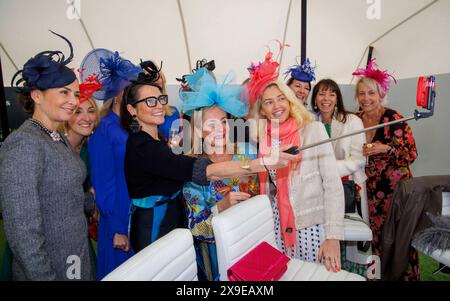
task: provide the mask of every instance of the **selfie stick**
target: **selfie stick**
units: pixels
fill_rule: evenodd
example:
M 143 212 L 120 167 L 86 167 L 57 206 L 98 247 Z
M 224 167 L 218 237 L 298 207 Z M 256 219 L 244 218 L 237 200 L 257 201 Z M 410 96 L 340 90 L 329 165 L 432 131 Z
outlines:
M 338 137 L 332 138 L 308 145 L 299 148 L 299 151 L 301 151 L 341 139 L 356 135 L 381 128 L 399 123 L 405 122 L 413 119 L 417 120 L 433 116 L 434 112 L 436 92 L 435 77 L 431 76 L 429 77 L 420 77 L 418 83 L 417 95 L 416 100 L 418 106 L 428 110 L 428 112 L 420 112 L 416 109 L 413 116 L 408 117 L 386 123 L 381 124 L 367 128 L 358 131 L 343 135 Z

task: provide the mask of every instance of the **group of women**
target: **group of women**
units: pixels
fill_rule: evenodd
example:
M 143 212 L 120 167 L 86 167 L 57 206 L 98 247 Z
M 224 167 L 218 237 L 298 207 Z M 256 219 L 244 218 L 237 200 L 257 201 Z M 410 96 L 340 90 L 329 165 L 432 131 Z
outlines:
M 16 81 L 24 107 L 33 116 L 5 140 L 0 151 L 0 194 L 6 234 L 13 257 L 13 278 L 19 280 L 86 280 L 101 279 L 133 255 L 177 227 L 188 227 L 194 237 L 200 280 L 218 280 L 217 256 L 211 221 L 214 216 L 257 194 L 267 194 L 272 204 L 278 248 L 289 256 L 323 264 L 334 273 L 347 266 L 341 250 L 344 237 L 344 192 L 342 180 L 354 180 L 365 194 L 366 186 L 371 228 L 373 232 L 372 251 L 379 256 L 381 231 L 397 182 L 412 176 L 409 167 L 417 156 L 413 135 L 408 125 L 403 123 L 313 147 L 294 155 L 284 152 L 293 146 L 304 146 L 371 126 L 401 118 L 397 112 L 382 105 L 389 87 L 389 74 L 376 69 L 374 62 L 354 74 L 360 77 L 354 94 L 361 110 L 356 114 L 346 111 L 338 84 L 326 78 L 314 85 L 310 112 L 306 107 L 315 76 L 314 69 L 308 60 L 289 69 L 286 84 L 277 71 L 279 65 L 269 52 L 263 61 L 249 68 L 249 79 L 241 86 L 233 85 L 230 75 L 221 82 L 211 69 L 201 66 L 183 78 L 183 87 L 180 91 L 181 111 L 192 127 L 181 143 L 199 138 L 205 147 L 176 155 L 169 142 L 174 120 L 179 118 L 178 109 L 169 106 L 164 74 L 150 61 L 136 65 L 114 53 L 102 62 L 99 77 L 91 76 L 80 85 L 74 72 L 66 66 L 71 61 L 57 51 L 45 51 L 30 59 L 19 73 L 23 77 Z M 243 141 L 230 140 L 232 118 L 254 118 L 257 129 Z M 404 280 L 419 280 L 417 253 L 411 249 L 409 266 L 404 275 Z M 88 233 L 99 237 L 96 257 Z M 104 102 L 100 112 L 93 97 Z M 73 255 L 78 258 L 78 271 L 72 264 Z M 348 267 L 363 273 L 358 267 Z

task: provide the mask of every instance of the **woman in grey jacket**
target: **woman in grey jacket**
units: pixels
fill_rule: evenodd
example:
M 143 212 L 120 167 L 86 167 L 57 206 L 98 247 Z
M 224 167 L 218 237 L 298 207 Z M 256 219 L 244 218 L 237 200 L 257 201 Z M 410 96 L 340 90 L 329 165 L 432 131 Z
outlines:
M 22 104 L 26 110 L 32 113 L 32 117 L 6 139 L 0 150 L 0 198 L 3 214 L 6 236 L 13 253 L 13 280 L 94 280 L 94 275 L 89 255 L 87 224 L 84 212 L 93 208 L 94 204 L 92 194 L 84 194 L 82 185 L 86 174 L 86 169 L 81 159 L 71 151 L 68 141 L 56 131 L 61 123 L 70 119 L 79 105 L 79 84 L 73 71 L 66 66 L 72 59 L 72 46 L 68 40 L 58 34 L 70 45 L 71 56 L 66 61 L 61 51 L 50 51 L 42 52 L 31 58 L 13 78 L 12 85 L 24 84 L 19 88 Z M 19 75 L 23 77 L 15 82 L 15 79 Z

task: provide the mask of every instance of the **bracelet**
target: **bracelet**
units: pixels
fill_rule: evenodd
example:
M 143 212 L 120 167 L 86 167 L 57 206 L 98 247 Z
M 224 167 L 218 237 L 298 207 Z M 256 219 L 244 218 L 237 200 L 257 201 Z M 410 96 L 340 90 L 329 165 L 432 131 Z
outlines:
M 249 170 L 251 167 L 250 162 L 248 158 L 246 158 L 242 161 L 240 161 L 241 163 L 240 167 L 244 169 Z

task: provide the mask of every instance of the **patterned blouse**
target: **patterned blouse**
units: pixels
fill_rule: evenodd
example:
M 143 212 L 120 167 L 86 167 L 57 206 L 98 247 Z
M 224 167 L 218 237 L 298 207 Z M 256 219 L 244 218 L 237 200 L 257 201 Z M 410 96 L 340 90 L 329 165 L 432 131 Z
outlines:
M 202 241 L 213 243 L 215 242 L 211 221 L 213 216 L 213 208 L 218 202 L 222 200 L 225 194 L 229 191 L 235 191 L 246 192 L 253 196 L 259 194 L 259 187 L 256 176 L 244 176 L 246 177 L 232 178 L 214 181 L 211 181 L 208 186 L 203 186 L 190 182 L 186 183 L 183 188 L 183 198 L 185 202 L 188 221 L 188 226 L 195 238 Z M 250 151 L 249 144 L 238 146 L 237 154 L 233 156 L 232 161 L 241 161 L 247 158 L 250 160 L 257 158 L 256 151 Z

